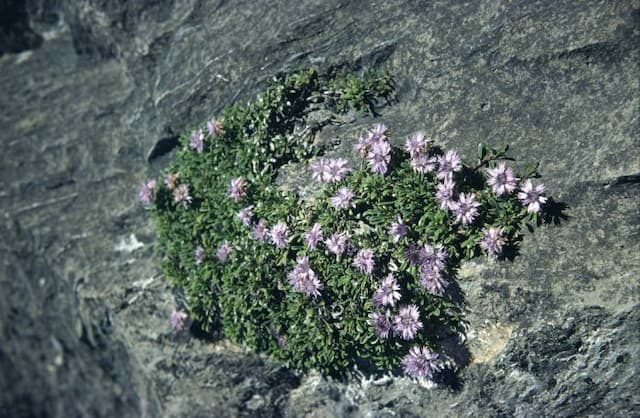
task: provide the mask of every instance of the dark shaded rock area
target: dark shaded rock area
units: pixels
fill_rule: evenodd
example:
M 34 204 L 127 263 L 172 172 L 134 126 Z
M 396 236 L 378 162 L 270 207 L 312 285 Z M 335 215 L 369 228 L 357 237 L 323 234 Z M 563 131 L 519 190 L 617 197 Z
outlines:
M 30 0 L 1 2 L 0 11 L 0 206 L 2 210 L 0 289 L 0 417 L 161 417 L 306 416 L 310 417 L 545 416 L 640 416 L 640 340 L 638 311 L 640 298 L 640 117 L 640 1 L 354 1 L 320 0 L 258 2 L 189 0 L 175 1 Z M 297 374 L 270 360 L 227 343 L 213 342 L 170 330 L 168 316 L 183 300 L 165 281 L 153 250 L 155 238 L 150 218 L 136 200 L 138 185 L 167 164 L 176 135 L 234 102 L 250 100 L 276 72 L 312 65 L 360 70 L 384 65 L 397 77 L 397 104 L 379 110 L 397 140 L 420 129 L 472 159 L 478 140 L 498 146 L 509 142 L 517 160 L 538 160 L 550 194 L 565 206 L 560 216 L 524 239 L 514 261 L 473 260 L 461 267 L 459 283 L 468 304 L 470 364 L 457 374 L 457 384 L 425 388 L 398 377 L 336 383 L 311 373 Z M 360 117 L 352 123 L 324 128 L 322 135 L 339 144 L 334 152 L 347 152 L 356 132 L 373 121 Z

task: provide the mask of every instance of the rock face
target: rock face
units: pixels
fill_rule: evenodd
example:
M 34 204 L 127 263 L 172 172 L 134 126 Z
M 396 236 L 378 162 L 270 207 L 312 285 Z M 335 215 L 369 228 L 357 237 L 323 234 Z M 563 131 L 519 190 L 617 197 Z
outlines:
M 598 2 L 416 1 L 346 2 L 335 0 L 252 2 L 145 0 L 130 2 L 31 0 L 0 5 L 0 144 L 0 199 L 3 217 L 0 312 L 0 416 L 24 417 L 127 416 L 144 417 L 269 416 L 631 416 L 640 414 L 640 342 L 638 309 L 640 298 L 640 156 L 638 152 L 640 95 L 640 3 L 636 1 Z M 400 137 L 419 129 L 472 157 L 477 142 L 510 143 L 514 157 L 539 161 L 550 194 L 565 205 L 550 223 L 524 239 L 519 254 L 512 262 L 471 261 L 459 272 L 468 307 L 468 348 L 473 355 L 452 386 L 426 389 L 399 378 L 335 383 L 311 373 L 301 376 L 255 354 L 171 331 L 167 318 L 181 298 L 162 278 L 150 218 L 135 200 L 140 181 L 162 168 L 177 134 L 235 101 L 250 99 L 276 72 L 309 65 L 358 69 L 385 65 L 398 80 L 397 104 L 383 109 L 381 119 Z M 341 140 L 345 151 L 357 128 L 372 123 L 368 118 L 325 131 Z

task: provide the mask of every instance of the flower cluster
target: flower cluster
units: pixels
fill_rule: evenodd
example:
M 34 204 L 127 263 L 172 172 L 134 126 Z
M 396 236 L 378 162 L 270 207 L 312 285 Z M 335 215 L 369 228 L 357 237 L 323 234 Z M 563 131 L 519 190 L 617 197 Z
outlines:
M 323 286 L 316 274 L 310 267 L 308 256 L 298 257 L 297 264 L 289 274 L 288 278 L 290 283 L 295 290 L 306 294 L 313 297 L 317 297 L 321 295 L 320 290 L 322 290 Z
M 341 181 L 351 170 L 347 167 L 348 161 L 343 158 L 318 158 L 311 164 L 313 179 L 322 183 L 335 183 Z
M 192 316 L 198 323 L 212 311 L 223 311 L 225 333 L 260 347 L 269 347 L 284 358 L 308 366 L 327 358 L 325 366 L 333 367 L 333 354 L 327 356 L 329 350 L 358 350 L 381 365 L 401 367 L 408 377 L 432 380 L 445 367 L 439 353 L 438 327 L 461 321 L 451 289 L 460 260 L 482 253 L 495 259 L 519 237 L 516 227 L 535 220 L 547 200 L 544 185 L 532 183 L 532 174 L 518 175 L 494 149 L 474 167 L 463 164 L 457 150 L 440 148 L 422 131 L 408 136 L 403 148 L 393 148 L 389 140 L 390 130 L 383 124 L 376 124 L 358 138 L 353 150 L 360 157 L 350 161 L 361 169 L 350 169 L 348 159 L 318 156 L 317 150 L 295 161 L 309 160 L 310 173 L 318 188 L 318 195 L 303 204 L 289 195 L 280 203 L 280 191 L 270 186 L 272 171 L 245 165 L 266 148 L 257 148 L 208 175 L 205 181 L 195 181 L 196 166 L 174 168 L 164 176 L 164 182 L 148 179 L 139 190 L 138 199 L 145 205 L 157 204 L 155 212 L 192 210 L 181 215 L 198 219 L 196 228 L 179 228 L 166 234 L 188 244 L 188 251 L 179 253 L 177 271 L 184 270 L 184 253 L 190 261 L 189 272 L 202 271 L 210 282 L 194 288 L 222 289 L 213 303 L 220 306 L 201 306 Z M 238 128 L 213 118 L 183 138 L 187 164 L 217 155 L 213 150 L 229 150 L 222 135 L 232 135 Z M 175 330 L 185 329 L 188 318 L 184 312 L 174 310 L 170 321 Z M 300 341 L 307 338 L 320 346 L 325 341 L 324 353 L 309 355 L 309 348 L 300 348 Z M 217 219 L 209 224 L 200 214 L 216 212 Z M 378 360 L 382 353 L 393 353 L 393 359 Z M 227 123 L 234 123 L 235 118 L 224 116 Z M 196 294 L 190 302 L 201 303 Z M 347 343 L 338 339 L 354 337 Z M 233 292 L 244 292 L 240 299 Z M 362 316 L 352 318 L 360 309 Z M 304 330 L 312 324 L 316 330 Z
M 387 127 L 383 124 L 378 124 L 358 139 L 354 148 L 357 153 L 366 158 L 372 172 L 382 174 L 386 174 L 391 158 L 391 147 L 387 137 Z
M 196 152 L 196 153 L 201 154 L 204 152 L 205 138 L 205 134 L 202 129 L 198 129 L 193 131 L 189 137 L 189 148 Z M 213 118 L 206 122 L 206 128 L 208 132 L 208 136 L 212 138 L 224 134 L 223 126 L 222 122 Z

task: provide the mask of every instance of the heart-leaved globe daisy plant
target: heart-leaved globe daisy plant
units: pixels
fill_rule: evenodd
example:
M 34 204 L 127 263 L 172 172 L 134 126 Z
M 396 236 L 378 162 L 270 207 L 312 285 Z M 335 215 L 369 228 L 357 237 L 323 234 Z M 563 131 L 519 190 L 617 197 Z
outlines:
M 363 77 L 335 74 L 321 76 L 314 70 L 305 70 L 277 77 L 262 95 L 246 106 L 234 106 L 182 136 L 175 163 L 165 171 L 162 181 L 147 180 L 139 190 L 139 200 L 151 209 L 159 232 L 159 246 L 166 276 L 184 291 L 190 316 L 203 331 L 217 334 L 283 360 L 297 369 L 315 368 L 332 375 L 348 375 L 356 366 L 382 372 L 401 372 L 412 378 L 434 380 L 446 367 L 454 367 L 444 345 L 446 338 L 464 331 L 461 301 L 454 281 L 460 261 L 483 255 L 502 259 L 521 239 L 523 226 L 538 225 L 547 199 L 544 186 L 536 181 L 537 165 L 519 174 L 506 156 L 507 147 L 498 150 L 480 144 L 477 163 L 466 165 L 456 150 L 439 148 L 423 131 L 391 142 L 392 132 L 383 123 L 374 123 L 354 141 L 352 154 L 329 158 L 327 149 L 313 142 L 321 123 L 308 124 L 310 109 L 323 109 L 335 114 L 352 109 L 375 113 L 377 100 L 391 98 L 393 82 L 387 73 L 369 72 Z M 304 196 L 277 185 L 276 178 L 284 165 L 294 165 L 306 171 L 313 193 Z M 171 316 L 175 328 L 185 323 L 185 317 Z

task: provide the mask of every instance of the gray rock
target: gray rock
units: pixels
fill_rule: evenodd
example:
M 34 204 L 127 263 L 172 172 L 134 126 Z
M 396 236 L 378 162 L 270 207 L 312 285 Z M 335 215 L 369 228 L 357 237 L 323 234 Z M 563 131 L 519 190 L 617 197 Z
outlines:
M 354 416 L 630 416 L 640 414 L 637 391 L 640 254 L 639 184 L 640 3 L 633 1 L 575 3 L 570 1 L 506 2 L 409 1 L 353 2 L 306 0 L 301 2 L 147 1 L 128 2 L 32 0 L 2 3 L 11 18 L 0 21 L 0 144 L 0 205 L 7 228 L 3 228 L 0 306 L 0 416 Z M 155 235 L 149 216 L 136 202 L 137 186 L 171 159 L 172 137 L 235 102 L 250 100 L 276 72 L 310 65 L 352 68 L 386 66 L 398 81 L 397 104 L 379 110 L 398 141 L 418 128 L 471 158 L 479 140 L 495 145 L 510 143 L 515 158 L 538 160 L 550 194 L 566 206 L 561 217 L 525 238 L 515 260 L 497 263 L 479 259 L 463 265 L 459 279 L 469 311 L 469 365 L 431 389 L 400 379 L 333 382 L 312 374 L 302 376 L 236 346 L 172 332 L 167 317 L 182 299 L 163 279 L 154 250 Z M 369 118 L 346 119 L 322 129 L 321 138 L 339 143 L 333 152 L 346 153 L 358 130 L 372 122 Z

